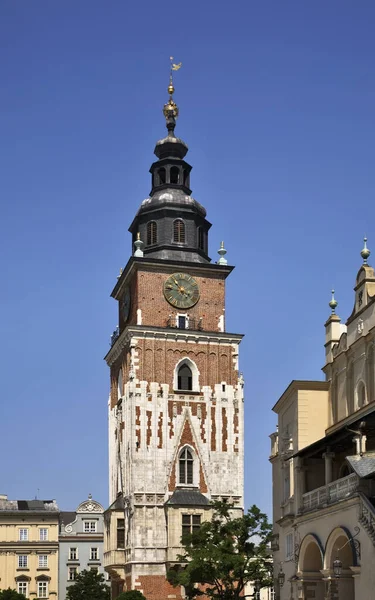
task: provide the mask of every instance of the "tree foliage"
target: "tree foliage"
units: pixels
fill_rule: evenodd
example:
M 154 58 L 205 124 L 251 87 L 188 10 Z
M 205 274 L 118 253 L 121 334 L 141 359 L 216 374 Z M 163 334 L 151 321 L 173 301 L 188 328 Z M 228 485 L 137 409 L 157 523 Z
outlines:
M 84 570 L 78 574 L 74 583 L 67 589 L 67 600 L 110 600 L 110 588 L 105 582 L 104 575 L 92 570 Z
M 213 505 L 213 516 L 211 521 L 205 521 L 198 530 L 182 538 L 184 553 L 178 557 L 182 565 L 169 570 L 167 575 L 169 582 L 176 586 L 180 585 L 184 586 L 186 595 L 191 598 L 204 594 L 214 600 L 239 600 L 244 591 L 245 585 L 249 582 L 258 581 L 261 588 L 271 584 L 269 544 L 271 533 L 271 526 L 268 522 L 267 515 L 261 512 L 259 508 L 254 505 L 242 516 L 233 518 L 230 514 L 235 505 L 216 501 Z
M 0 590 L 0 600 L 26 600 L 26 597 L 22 594 L 18 593 L 16 590 L 9 588 L 4 590 Z
M 145 596 L 138 590 L 130 590 L 128 591 L 123 592 L 115 599 L 118 600 L 146 600 Z

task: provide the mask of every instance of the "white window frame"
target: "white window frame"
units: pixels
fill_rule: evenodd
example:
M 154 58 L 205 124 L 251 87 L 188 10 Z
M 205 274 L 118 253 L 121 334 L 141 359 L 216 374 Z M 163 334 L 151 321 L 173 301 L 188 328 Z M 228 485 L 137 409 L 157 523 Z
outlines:
M 28 555 L 26 554 L 22 554 L 18 555 L 18 568 L 20 569 L 24 569 L 28 568 Z M 23 563 L 25 564 L 22 564 Z
M 186 313 L 177 313 L 176 316 L 176 328 L 179 328 L 179 318 L 181 317 L 185 318 L 185 329 L 189 329 L 189 315 Z
M 285 554 L 286 560 L 292 560 L 294 555 L 294 536 L 293 532 L 290 532 L 286 534 L 285 541 Z
M 39 554 L 38 557 L 38 568 L 48 568 L 48 555 L 46 554 Z
M 39 531 L 39 541 L 48 541 L 48 528 L 40 528 Z
M 43 580 L 44 581 L 38 581 L 37 584 L 37 597 L 40 598 L 48 598 L 48 582 Z
M 99 561 L 99 548 L 97 547 L 91 547 L 90 550 L 90 561 Z M 96 555 L 94 558 L 93 554 L 93 552 L 94 550 Z
M 18 594 L 23 594 L 27 599 L 29 595 L 28 590 L 28 582 L 26 581 L 17 581 L 17 590 Z
M 78 568 L 75 566 L 71 567 L 68 567 L 68 581 L 75 581 L 78 574 Z
M 29 539 L 29 529 L 27 528 L 20 528 L 19 531 L 19 541 L 28 541 Z
M 174 371 L 174 380 L 173 385 L 175 390 L 181 393 L 184 392 L 188 395 L 189 391 L 183 390 L 179 390 L 178 385 L 178 373 L 180 368 L 185 364 L 191 369 L 192 375 L 192 392 L 200 392 L 199 381 L 199 376 L 200 374 L 196 364 L 188 357 L 183 357 L 176 365 Z
M 97 533 L 97 521 L 95 520 L 86 520 L 82 523 L 84 523 L 84 528 L 83 526 L 84 533 Z M 92 529 L 92 525 L 94 525 L 94 529 Z M 88 525 L 88 527 L 86 530 L 86 525 Z
M 69 550 L 69 561 L 74 561 L 78 560 L 78 547 L 70 547 Z M 72 554 L 74 554 L 74 557 L 72 557 Z M 75 552 L 72 552 L 73 551 Z

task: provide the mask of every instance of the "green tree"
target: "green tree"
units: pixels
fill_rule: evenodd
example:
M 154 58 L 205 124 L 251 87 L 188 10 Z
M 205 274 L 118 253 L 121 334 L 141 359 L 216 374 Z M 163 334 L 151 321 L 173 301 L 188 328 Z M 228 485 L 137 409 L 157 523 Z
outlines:
M 110 600 L 110 588 L 105 582 L 104 575 L 92 570 L 88 571 L 84 570 L 76 576 L 75 583 L 70 586 L 67 591 L 67 600 Z
M 16 590 L 9 588 L 5 590 L 0 590 L 0 600 L 26 600 L 26 598 L 23 594 L 19 594 Z
M 138 590 L 130 590 L 128 591 L 122 592 L 117 598 L 116 600 L 146 600 L 145 596 Z
M 204 594 L 214 600 L 240 600 L 246 584 L 258 580 L 260 587 L 271 585 L 269 544 L 271 535 L 271 526 L 268 522 L 267 515 L 263 513 L 255 505 L 250 508 L 247 513 L 239 517 L 234 518 L 230 515 L 234 505 L 229 503 L 215 502 L 213 506 L 214 511 L 212 520 L 203 522 L 199 530 L 183 537 L 182 542 L 184 553 L 179 556 L 179 561 L 183 564 L 168 571 L 167 576 L 170 583 L 175 586 L 184 585 L 186 595 L 191 598 Z

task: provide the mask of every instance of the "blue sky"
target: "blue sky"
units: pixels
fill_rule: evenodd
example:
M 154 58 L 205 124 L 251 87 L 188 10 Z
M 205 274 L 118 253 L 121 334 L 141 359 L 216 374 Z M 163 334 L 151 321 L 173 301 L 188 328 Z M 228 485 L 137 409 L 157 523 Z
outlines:
M 211 223 L 210 254 L 215 261 L 220 241 L 224 239 L 230 263 L 237 266 L 228 281 L 227 330 L 245 333 L 240 359 L 246 382 L 246 505 L 254 503 L 271 512 L 271 472 L 268 462 L 269 436 L 277 421 L 270 409 L 292 379 L 320 379 L 324 356 L 324 328 L 332 284 L 337 289 L 338 312 L 345 320 L 352 310 L 354 278 L 361 263 L 360 252 L 365 232 L 375 253 L 374 153 L 375 123 L 374 27 L 375 7 L 373 1 L 252 1 L 171 3 L 82 0 L 61 2 L 0 0 L 0 155 L 1 374 L 1 492 L 15 498 L 54 497 L 63 509 L 73 509 L 91 492 L 96 499 L 107 505 L 107 424 L 108 368 L 103 360 L 116 322 L 116 303 L 109 296 L 120 268 L 126 264 L 131 250 L 127 229 L 139 205 L 150 191 L 149 168 L 155 141 L 165 134 L 161 108 L 167 97 L 169 55 L 184 63 L 176 78 L 176 98 L 181 110 L 176 132 L 189 144 L 193 194 L 207 209 Z

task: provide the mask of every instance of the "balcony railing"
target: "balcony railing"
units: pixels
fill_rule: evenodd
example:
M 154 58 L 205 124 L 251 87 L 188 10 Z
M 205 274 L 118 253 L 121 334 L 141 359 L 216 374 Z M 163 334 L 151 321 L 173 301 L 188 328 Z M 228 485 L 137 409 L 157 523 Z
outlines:
M 170 315 L 168 318 L 166 323 L 167 327 L 175 328 L 180 329 L 199 330 L 203 330 L 203 317 L 195 318 L 182 316 Z
M 329 504 L 333 504 L 350 496 L 359 489 L 359 480 L 356 474 L 353 473 L 345 477 L 337 480 L 325 486 L 318 488 L 307 493 L 303 494 L 303 511 L 309 511 Z

